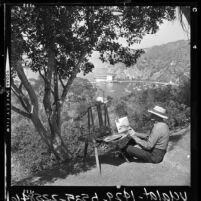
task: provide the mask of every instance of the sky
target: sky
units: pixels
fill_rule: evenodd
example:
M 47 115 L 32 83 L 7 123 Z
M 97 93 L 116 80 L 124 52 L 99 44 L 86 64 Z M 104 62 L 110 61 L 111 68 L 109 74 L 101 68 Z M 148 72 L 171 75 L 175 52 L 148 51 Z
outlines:
M 146 48 L 151 47 L 156 45 L 160 45 L 175 41 L 180 40 L 187 40 L 189 39 L 187 33 L 183 30 L 181 25 L 178 19 L 177 19 L 173 21 L 164 21 L 164 23 L 160 25 L 159 30 L 155 33 L 157 34 L 148 34 L 145 36 L 144 37 L 140 44 L 135 44 L 131 47 L 134 48 Z M 119 41 L 123 44 L 122 45 L 126 44 L 125 39 L 124 41 L 123 39 Z

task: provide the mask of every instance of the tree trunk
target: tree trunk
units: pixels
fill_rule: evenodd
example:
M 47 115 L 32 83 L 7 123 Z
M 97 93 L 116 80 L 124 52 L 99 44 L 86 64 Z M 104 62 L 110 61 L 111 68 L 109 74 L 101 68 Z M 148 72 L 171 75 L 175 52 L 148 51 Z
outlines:
M 48 132 L 44 127 L 39 117 L 38 103 L 38 99 L 34 91 L 25 74 L 20 61 L 16 64 L 15 68 L 20 79 L 23 85 L 28 93 L 30 99 L 30 103 L 29 101 L 24 95 L 22 89 L 17 87 L 12 80 L 12 88 L 14 92 L 20 101 L 21 100 L 22 107 L 24 108 L 24 111 L 14 106 L 12 106 L 12 110 L 13 110 L 19 114 L 29 119 L 31 119 L 35 127 L 42 139 L 46 144 L 50 150 L 55 156 L 58 161 L 65 160 L 68 158 L 68 153 L 63 141 L 60 136 L 60 123 L 58 127 L 55 123 L 56 117 L 59 115 L 51 115 L 57 113 L 54 111 L 52 111 L 51 96 L 51 80 L 52 72 L 51 68 L 48 75 L 49 80 L 47 80 L 45 87 L 44 104 L 49 123 L 50 128 L 50 132 L 48 135 Z M 50 50 L 50 56 L 54 56 L 54 55 Z M 49 63 L 52 63 L 53 60 L 52 57 Z
M 36 115 L 32 115 L 31 119 L 35 127 L 42 139 L 46 144 L 50 150 L 55 156 L 57 160 L 60 160 L 60 157 L 56 151 L 55 151 L 51 141 L 46 130 L 40 120 L 38 116 L 35 114 Z
M 54 132 L 54 138 L 52 139 L 52 143 L 54 147 L 55 148 L 62 158 L 62 160 L 65 160 L 69 158 L 69 156 L 68 151 L 64 142 L 61 135 L 61 123 L 57 124 L 58 120 L 57 119 L 58 115 L 56 111 L 55 113 L 52 117 L 51 121 L 51 125 L 53 129 L 52 132 Z M 60 116 L 59 117 L 60 119 Z
M 49 46 L 48 47 L 48 65 L 47 76 L 45 80 L 45 91 L 43 101 L 43 103 L 47 117 L 50 130 L 51 141 L 51 145 L 53 146 L 54 151 L 58 154 L 62 161 L 63 161 L 69 158 L 68 151 L 63 140 L 61 136 L 61 111 L 62 105 L 60 102 L 59 98 L 58 79 L 57 71 L 55 61 L 55 53 L 53 44 Z M 54 86 L 52 91 L 52 77 Z
M 55 125 L 54 125 L 51 126 L 55 129 L 53 131 L 55 135 L 55 138 L 52 140 L 46 129 L 44 127 L 39 118 L 35 113 L 34 115 L 32 115 L 31 119 L 36 129 L 41 137 L 48 147 L 50 151 L 54 154 L 55 158 L 59 161 L 64 161 L 70 158 L 69 157 L 69 156 L 66 148 L 61 137 L 60 138 L 60 133 L 56 131 L 56 129 Z M 52 123 L 54 124 L 54 121 L 50 123 L 52 124 Z

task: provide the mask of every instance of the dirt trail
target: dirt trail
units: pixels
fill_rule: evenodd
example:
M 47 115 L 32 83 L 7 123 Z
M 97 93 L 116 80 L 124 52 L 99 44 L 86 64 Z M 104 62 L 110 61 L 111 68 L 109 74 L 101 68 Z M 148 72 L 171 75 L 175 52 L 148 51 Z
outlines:
M 66 186 L 106 186 L 127 185 L 131 186 L 140 185 L 146 186 L 155 185 L 190 185 L 190 127 L 186 128 L 187 129 L 180 130 L 172 135 L 169 143 L 168 150 L 163 161 L 159 164 L 154 164 L 131 162 L 129 163 L 119 159 L 115 159 L 110 155 L 100 156 L 101 168 L 101 176 L 98 171 L 95 165 L 95 160 L 96 159 L 92 158 L 93 163 L 89 165 L 80 171 L 71 171 L 77 169 L 74 167 L 69 167 L 63 166 L 63 168 L 51 170 L 48 174 L 48 172 L 42 173 L 37 176 L 28 179 L 22 184 L 29 185 L 43 185 Z M 71 173 L 68 173 L 70 169 Z

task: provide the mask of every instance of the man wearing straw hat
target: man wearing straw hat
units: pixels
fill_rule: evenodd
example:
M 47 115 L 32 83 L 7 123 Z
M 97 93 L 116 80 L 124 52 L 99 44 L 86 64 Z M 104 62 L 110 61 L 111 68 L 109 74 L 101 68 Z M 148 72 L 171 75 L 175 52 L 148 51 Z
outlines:
M 143 161 L 143 162 L 156 163 L 160 163 L 163 159 L 168 145 L 169 137 L 169 130 L 168 126 L 164 121 L 164 119 L 168 119 L 165 109 L 159 106 L 156 106 L 152 109 L 147 111 L 152 114 L 151 115 L 151 119 L 153 120 L 154 125 L 152 130 L 151 131 L 150 135 L 142 134 L 143 133 L 138 133 L 131 129 L 128 132 L 129 136 L 135 141 L 136 145 L 130 145 L 128 142 L 127 146 L 122 149 L 123 153 L 129 157 L 134 157 Z

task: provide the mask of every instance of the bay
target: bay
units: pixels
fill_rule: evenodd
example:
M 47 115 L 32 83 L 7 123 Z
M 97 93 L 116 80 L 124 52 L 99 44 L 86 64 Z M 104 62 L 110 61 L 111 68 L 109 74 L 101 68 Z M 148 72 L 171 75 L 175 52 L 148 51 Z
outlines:
M 165 86 L 165 84 L 163 83 L 161 84 L 157 82 L 144 82 L 140 81 L 136 82 L 130 81 L 132 82 L 127 81 L 125 82 L 94 82 L 93 84 L 97 89 L 97 96 L 105 97 L 110 96 L 113 98 L 119 98 L 128 95 L 133 92 L 135 91 L 139 91 L 144 90 L 149 88 Z

